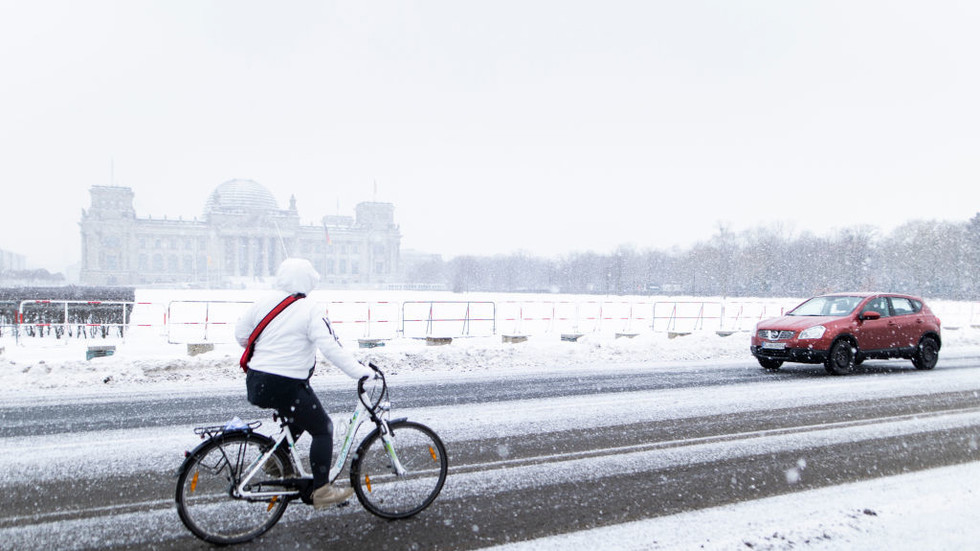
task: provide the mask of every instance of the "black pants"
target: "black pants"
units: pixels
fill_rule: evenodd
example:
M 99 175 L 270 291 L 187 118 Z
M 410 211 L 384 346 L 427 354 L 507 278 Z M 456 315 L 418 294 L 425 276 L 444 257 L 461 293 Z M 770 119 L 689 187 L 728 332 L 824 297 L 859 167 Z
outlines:
M 332 456 L 333 423 L 309 384 L 308 380 L 295 379 L 255 370 L 249 370 L 246 377 L 247 397 L 250 403 L 259 407 L 276 409 L 279 415 L 286 420 L 294 438 L 298 438 L 304 432 L 308 432 L 312 438 L 310 453 L 310 460 L 313 476 L 313 488 L 318 488 L 327 483 Z

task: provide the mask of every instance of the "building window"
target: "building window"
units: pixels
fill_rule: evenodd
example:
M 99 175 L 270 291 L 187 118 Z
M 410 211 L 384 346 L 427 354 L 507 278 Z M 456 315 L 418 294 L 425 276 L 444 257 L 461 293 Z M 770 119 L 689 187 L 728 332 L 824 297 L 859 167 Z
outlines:
M 267 268 L 266 273 L 270 275 L 275 274 L 279 264 L 278 255 L 280 248 L 285 246 L 275 238 L 269 238 L 267 261 Z
M 341 259 L 337 262 L 339 263 L 339 268 L 338 270 L 340 274 L 346 274 L 347 272 L 347 264 L 345 259 Z
M 239 252 L 238 259 L 239 257 L 238 275 L 247 275 L 249 266 L 248 260 L 249 252 L 249 240 L 246 236 L 239 239 Z
M 160 272 L 164 271 L 164 262 L 163 255 L 159 253 L 153 255 L 153 271 Z
M 236 246 L 234 238 L 224 238 L 224 260 L 222 265 L 223 269 L 227 271 L 225 275 L 234 275 L 235 265 L 235 248 Z
M 352 260 L 351 263 L 351 274 L 355 275 L 359 274 L 359 263 L 356 261 Z
M 141 272 L 149 269 L 149 260 L 147 254 L 140 254 L 138 258 L 138 268 Z

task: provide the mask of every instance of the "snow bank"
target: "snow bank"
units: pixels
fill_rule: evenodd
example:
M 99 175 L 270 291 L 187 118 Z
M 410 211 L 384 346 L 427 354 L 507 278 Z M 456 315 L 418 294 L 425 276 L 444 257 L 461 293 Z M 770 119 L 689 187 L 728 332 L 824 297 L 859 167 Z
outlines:
M 383 347 L 368 349 L 357 348 L 357 341 L 344 343 L 361 361 L 374 361 L 392 374 L 453 373 L 458 375 L 483 373 L 503 376 L 512 371 L 547 370 L 569 371 L 578 368 L 597 370 L 642 364 L 651 365 L 691 361 L 702 362 L 753 361 L 749 352 L 749 334 L 744 332 L 726 336 L 705 332 L 672 338 L 662 333 L 642 333 L 631 339 L 596 333 L 584 335 L 578 342 L 563 342 L 559 335 L 536 336 L 523 343 L 505 343 L 501 337 L 456 338 L 447 346 L 430 346 L 420 339 L 395 339 L 387 341 Z M 241 384 L 242 374 L 237 362 L 242 349 L 236 345 L 216 345 L 213 351 L 190 357 L 186 345 L 167 344 L 159 339 L 133 339 L 117 343 L 114 355 L 86 360 L 87 345 L 102 342 L 35 340 L 17 344 L 6 340 L 0 366 L 0 394 L 25 390 L 52 392 L 63 390 L 95 392 L 99 389 L 145 391 L 152 387 L 221 387 Z M 980 330 L 971 328 L 945 332 L 939 367 L 943 356 L 968 354 L 980 348 Z M 344 375 L 321 360 L 315 376 L 316 380 L 343 379 Z
M 695 360 L 731 360 L 748 358 L 748 333 L 725 337 L 704 333 L 670 339 L 664 334 L 647 333 L 629 339 L 590 333 L 576 342 L 565 342 L 557 335 L 534 337 L 523 343 L 503 343 L 501 337 L 458 338 L 447 346 L 428 346 L 424 340 L 396 339 L 387 341 L 382 348 L 360 349 L 356 342 L 344 344 L 362 361 L 374 361 L 393 374 L 436 372 L 469 373 L 482 372 L 500 374 L 531 369 L 565 369 L 580 366 L 612 366 L 641 362 L 650 363 Z M 173 345 L 145 340 L 131 340 L 117 344 L 113 355 L 85 360 L 87 343 L 78 341 L 56 342 L 39 340 L 20 345 L 7 344 L 5 353 L 0 358 L 0 388 L 11 390 L 94 389 L 100 387 L 146 389 L 147 385 L 179 385 L 187 383 L 215 385 L 241 384 L 242 373 L 238 365 L 241 349 L 236 345 L 216 345 L 213 351 L 189 357 L 186 345 Z M 321 360 L 314 378 L 332 378 L 345 376 Z
M 604 548 L 623 550 L 729 550 L 738 549 L 771 550 L 808 549 L 825 551 L 862 549 L 927 550 L 975 548 L 980 535 L 973 514 L 980 505 L 980 492 L 974 482 L 980 479 L 980 462 L 948 467 L 762 499 L 514 544 L 495 547 L 496 551 L 560 551 L 588 548 L 601 541 Z

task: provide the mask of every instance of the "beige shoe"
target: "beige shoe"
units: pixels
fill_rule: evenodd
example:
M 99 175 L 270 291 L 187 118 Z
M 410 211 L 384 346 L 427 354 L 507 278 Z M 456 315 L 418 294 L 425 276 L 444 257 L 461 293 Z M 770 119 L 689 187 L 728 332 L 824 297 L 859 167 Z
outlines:
M 330 484 L 325 484 L 313 492 L 312 497 L 314 507 L 318 509 L 326 507 L 330 505 L 345 501 L 350 498 L 353 493 L 353 488 L 337 488 Z

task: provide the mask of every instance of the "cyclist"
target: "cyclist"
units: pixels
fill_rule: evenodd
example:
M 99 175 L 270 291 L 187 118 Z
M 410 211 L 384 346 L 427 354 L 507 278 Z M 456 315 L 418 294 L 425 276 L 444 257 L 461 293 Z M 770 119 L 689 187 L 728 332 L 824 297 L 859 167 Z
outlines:
M 320 276 L 307 259 L 288 258 L 279 266 L 276 276 L 277 293 L 254 303 L 237 322 L 234 335 L 242 346 L 246 346 L 253 331 L 266 316 L 289 295 L 300 294 L 301 299 L 289 305 L 271 320 L 255 341 L 253 353 L 247 364 L 246 384 L 248 402 L 259 407 L 276 409 L 279 415 L 287 420 L 294 437 L 298 438 L 304 431 L 311 434 L 310 460 L 313 476 L 312 503 L 317 508 L 344 501 L 352 495 L 353 490 L 336 488 L 327 481 L 332 458 L 333 423 L 309 384 L 315 366 L 317 349 L 333 364 L 355 380 L 373 376 L 372 370 L 358 362 L 349 351 L 341 347 L 328 319 L 312 300 L 301 300 L 318 284 Z

